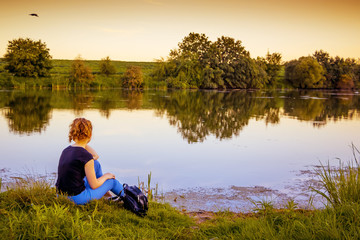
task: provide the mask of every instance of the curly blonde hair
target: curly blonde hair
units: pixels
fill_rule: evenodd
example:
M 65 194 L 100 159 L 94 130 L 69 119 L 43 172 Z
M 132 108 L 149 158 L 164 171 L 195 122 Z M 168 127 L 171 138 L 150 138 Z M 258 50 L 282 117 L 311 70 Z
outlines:
M 73 120 L 73 121 L 69 126 L 70 128 L 68 138 L 69 136 L 69 142 L 71 142 L 73 140 L 81 140 L 89 138 L 90 139 L 92 135 L 92 126 L 91 121 L 88 120 L 84 118 L 77 118 Z

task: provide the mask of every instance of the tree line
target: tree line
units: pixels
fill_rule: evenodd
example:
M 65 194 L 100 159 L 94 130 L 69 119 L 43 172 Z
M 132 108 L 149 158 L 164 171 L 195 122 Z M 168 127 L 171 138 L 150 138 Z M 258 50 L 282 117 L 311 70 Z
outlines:
M 157 81 L 161 81 L 166 83 L 168 87 L 177 88 L 230 89 L 239 88 L 243 89 L 280 88 L 289 87 L 289 88 L 312 89 L 326 88 L 349 89 L 360 88 L 360 62 L 352 58 L 330 57 L 329 53 L 322 50 L 316 52 L 311 56 L 304 56 L 297 59 L 286 62 L 282 62 L 282 55 L 279 53 L 267 53 L 265 57 L 252 58 L 241 42 L 230 37 L 219 37 L 216 42 L 211 42 L 205 34 L 191 33 L 178 44 L 178 49 L 171 50 L 167 60 L 161 60 L 157 69 L 155 69 L 153 76 Z
M 300 57 L 299 59 L 290 61 L 285 64 L 285 79 L 292 84 L 293 87 L 298 88 L 321 88 L 352 89 L 360 87 L 360 64 L 354 59 L 349 58 L 331 57 L 326 51 L 321 50 L 315 52 L 312 56 L 304 57 Z
M 351 58 L 331 57 L 328 53 L 322 50 L 316 51 L 312 56 L 305 56 L 283 63 L 281 54 L 268 52 L 265 57 L 252 58 L 240 41 L 230 37 L 222 36 L 213 42 L 205 34 L 191 33 L 178 44 L 178 48 L 171 50 L 166 60 L 161 59 L 151 73 L 151 79 L 158 86 L 165 86 L 169 88 L 178 88 L 185 89 L 189 88 L 210 89 L 253 89 L 274 88 L 325 89 L 352 89 L 360 87 L 360 62 Z M 15 76 L 40 78 L 50 76 L 51 64 L 51 56 L 44 42 L 20 38 L 9 42 L 4 59 L 6 63 L 4 69 Z M 68 77 L 70 86 L 90 86 L 94 81 L 94 74 L 81 58 L 77 57 L 72 63 Z M 143 75 L 140 66 L 129 66 L 121 77 L 119 87 L 135 89 L 144 87 Z M 100 74 L 108 78 L 115 74 L 116 70 L 110 58 L 102 58 L 99 64 Z

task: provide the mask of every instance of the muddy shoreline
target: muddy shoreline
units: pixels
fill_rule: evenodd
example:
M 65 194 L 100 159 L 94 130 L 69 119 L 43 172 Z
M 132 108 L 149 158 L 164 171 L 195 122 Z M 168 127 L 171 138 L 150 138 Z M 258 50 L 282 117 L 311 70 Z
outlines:
M 176 189 L 167 192 L 158 200 L 168 203 L 181 211 L 192 212 L 211 212 L 228 211 L 236 213 L 248 213 L 253 212 L 257 208 L 261 208 L 265 204 L 270 204 L 276 209 L 286 208 L 289 202 L 293 201 L 294 207 L 305 210 L 323 208 L 325 201 L 321 196 L 312 191 L 312 188 L 321 189 L 318 179 L 314 170 L 302 170 L 296 173 L 297 178 L 286 184 L 280 189 L 274 189 L 261 186 L 246 187 L 240 186 L 231 186 L 224 188 L 204 188 Z

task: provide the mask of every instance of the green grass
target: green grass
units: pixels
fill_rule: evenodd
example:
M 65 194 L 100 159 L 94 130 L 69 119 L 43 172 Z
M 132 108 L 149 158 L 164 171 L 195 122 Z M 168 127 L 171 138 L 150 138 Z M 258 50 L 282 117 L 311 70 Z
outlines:
M 318 193 L 324 197 L 332 207 L 336 208 L 340 207 L 344 205 L 353 204 L 360 204 L 360 166 L 359 161 L 357 156 L 360 154 L 359 150 L 352 144 L 353 159 L 349 163 L 345 164 L 340 160 L 339 166 L 335 169 L 331 167 L 329 163 L 326 165 L 321 165 L 321 168 L 317 170 L 317 174 L 320 178 L 321 189 L 314 189 L 314 191 Z
M 199 214 L 181 212 L 167 204 L 151 201 L 147 217 L 142 218 L 124 209 L 122 203 L 108 201 L 104 199 L 92 202 L 84 206 L 77 206 L 62 195 L 57 197 L 50 180 L 39 177 L 29 177 L 19 178 L 5 191 L 0 193 L 0 235 L 2 239 L 275 239 L 360 239 L 360 207 L 359 194 L 360 186 L 358 156 L 359 152 L 353 145 L 354 159 L 346 165 L 340 164 L 339 168 L 321 167 L 317 172 L 322 187 L 314 190 L 324 196 L 327 201 L 324 209 L 303 210 L 297 208 L 297 204 L 291 200 L 286 203 L 282 209 L 275 209 L 270 201 L 263 201 L 253 202 L 256 206 L 252 213 L 245 214 L 226 211 L 205 214 L 205 218 L 199 221 Z M 148 186 L 150 186 L 151 176 L 149 173 L 148 180 Z
M 144 219 L 124 209 L 121 203 L 104 200 L 94 201 L 84 206 L 78 206 L 69 201 L 66 197 L 62 196 L 56 197 L 55 189 L 45 180 L 30 178 L 18 179 L 17 183 L 10 189 L 0 194 L 0 233 L 3 239 L 90 239 L 177 239 L 187 235 L 187 232 L 194 223 L 192 219 L 180 213 L 169 205 L 151 202 L 148 214 Z
M 3 68 L 5 64 L 4 60 L 0 58 L 0 87 L 7 88 L 13 87 L 18 88 L 39 88 L 43 87 L 62 88 L 68 87 L 69 83 L 69 74 L 71 65 L 73 60 L 51 60 L 53 67 L 50 72 L 51 77 L 41 78 L 32 78 L 16 77 L 11 74 L 6 72 Z M 104 75 L 100 74 L 100 60 L 85 60 L 85 65 L 91 68 L 91 70 L 95 77 L 94 81 L 91 85 L 92 88 L 121 88 L 121 78 L 123 74 L 129 66 L 140 66 L 142 71 L 144 80 L 144 86 L 147 88 L 154 88 L 158 87 L 159 83 L 153 82 L 150 77 L 150 75 L 157 64 L 156 62 L 137 62 L 115 61 L 111 61 L 116 70 L 116 73 L 108 77 Z

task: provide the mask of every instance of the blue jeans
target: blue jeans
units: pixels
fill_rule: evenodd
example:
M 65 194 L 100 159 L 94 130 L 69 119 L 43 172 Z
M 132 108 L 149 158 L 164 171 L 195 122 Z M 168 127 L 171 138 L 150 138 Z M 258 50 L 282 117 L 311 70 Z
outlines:
M 79 194 L 75 196 L 69 196 L 69 199 L 76 203 L 76 204 L 81 205 L 85 204 L 95 199 L 100 199 L 109 191 L 110 191 L 119 196 L 124 196 L 123 187 L 123 186 L 118 180 L 114 179 L 109 179 L 104 182 L 101 186 L 95 189 L 92 189 L 89 184 L 86 177 L 84 178 L 85 186 L 85 190 Z M 94 160 L 94 166 L 97 179 L 103 175 L 102 171 L 101 166 L 98 160 Z

